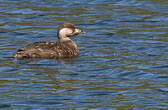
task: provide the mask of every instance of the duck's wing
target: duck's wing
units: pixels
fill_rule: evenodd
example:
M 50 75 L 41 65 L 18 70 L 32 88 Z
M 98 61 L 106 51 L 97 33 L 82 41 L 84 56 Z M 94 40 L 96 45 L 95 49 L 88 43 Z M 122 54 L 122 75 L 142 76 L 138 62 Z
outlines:
M 42 50 L 47 49 L 45 50 L 49 49 L 53 49 L 55 47 L 59 47 L 60 44 L 56 42 L 44 41 L 42 42 L 36 42 L 32 44 L 30 44 L 26 46 L 19 49 L 18 51 L 24 51 L 38 49 L 44 49 Z
M 18 59 L 31 58 L 47 58 L 52 57 L 52 54 L 56 54 L 57 52 L 58 51 L 60 50 L 60 44 L 56 42 L 53 42 L 46 41 L 42 42 L 36 42 L 32 44 L 30 44 L 26 46 L 19 49 L 13 56 L 13 57 Z M 57 51 L 53 51 L 56 50 L 57 50 Z M 55 49 L 56 48 L 58 49 Z

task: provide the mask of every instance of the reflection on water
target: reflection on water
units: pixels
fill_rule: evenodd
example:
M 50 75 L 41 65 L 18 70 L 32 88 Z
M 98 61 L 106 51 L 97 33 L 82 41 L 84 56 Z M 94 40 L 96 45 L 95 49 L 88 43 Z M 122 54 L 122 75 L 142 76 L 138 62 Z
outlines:
M 168 2 L 161 0 L 118 0 L 114 0 L 110 1 L 106 0 L 101 1 L 95 0 L 90 1 L 86 0 L 81 1 L 53 0 L 33 0 L 27 1 L 7 0 L 5 1 L 0 1 L 0 48 L 1 52 L 0 59 L 0 99 L 4 101 L 0 103 L 0 108 L 5 109 L 20 110 L 32 110 L 37 109 L 41 110 L 48 109 L 78 109 L 82 110 L 89 109 L 94 109 L 98 110 L 111 109 L 115 110 L 136 109 L 140 110 L 145 109 L 167 109 L 168 104 L 167 103 L 167 79 L 168 61 L 167 57 L 168 51 L 167 45 L 168 37 L 167 31 L 168 27 L 167 10 Z M 26 45 L 37 41 L 52 40 L 57 40 L 56 36 L 58 24 L 70 21 L 88 33 L 80 35 L 72 38 L 78 44 L 80 51 L 80 56 L 70 59 L 49 60 L 45 59 L 27 60 L 17 60 L 9 58 L 17 49 Z

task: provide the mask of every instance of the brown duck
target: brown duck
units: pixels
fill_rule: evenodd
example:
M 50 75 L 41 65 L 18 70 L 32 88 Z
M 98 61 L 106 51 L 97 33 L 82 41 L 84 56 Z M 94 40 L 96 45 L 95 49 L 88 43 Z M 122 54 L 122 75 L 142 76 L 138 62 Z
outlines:
M 18 59 L 35 58 L 52 59 L 64 58 L 77 56 L 79 53 L 78 47 L 77 47 L 76 43 L 71 40 L 70 37 L 71 36 L 77 35 L 84 32 L 81 31 L 81 30 L 76 27 L 71 23 L 63 23 L 65 24 L 61 24 L 58 28 L 57 37 L 58 35 L 58 42 L 52 41 L 48 41 L 36 42 L 32 44 L 30 44 L 24 47 L 19 49 L 13 56 L 14 58 Z

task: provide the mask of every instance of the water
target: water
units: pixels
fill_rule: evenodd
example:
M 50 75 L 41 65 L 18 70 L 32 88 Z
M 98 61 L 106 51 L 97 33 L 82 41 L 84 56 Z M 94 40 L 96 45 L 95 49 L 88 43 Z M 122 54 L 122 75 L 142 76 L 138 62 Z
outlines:
M 168 109 L 168 56 L 168 42 L 168 2 L 163 0 L 91 0 L 93 1 L 85 0 L 21 0 L 0 0 L 0 80 L 0 108 L 4 110 L 53 110 L 57 109 L 70 110 L 134 110 L 164 110 Z M 18 61 L 7 57 L 11 56 L 17 49 L 33 42 L 47 40 L 57 40 L 56 35 L 58 25 L 64 22 L 70 22 L 75 24 L 88 33 L 82 34 L 77 37 L 71 38 L 78 44 L 80 51 L 80 56 L 71 59 L 49 60 L 36 60 L 32 61 L 28 60 L 22 61 Z

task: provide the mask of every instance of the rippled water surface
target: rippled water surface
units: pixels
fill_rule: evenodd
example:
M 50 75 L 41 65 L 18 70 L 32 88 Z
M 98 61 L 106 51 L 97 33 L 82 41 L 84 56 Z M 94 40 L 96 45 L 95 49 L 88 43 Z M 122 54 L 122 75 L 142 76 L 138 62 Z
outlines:
M 165 0 L 0 0 L 0 85 L 0 100 L 1 98 L 0 109 L 11 110 L 63 110 L 89 110 L 162 110 L 168 110 L 168 2 Z M 52 40 L 57 40 L 56 34 L 58 25 L 64 22 L 70 22 L 87 32 L 76 37 L 72 38 L 78 44 L 80 51 L 80 56 L 71 59 L 49 60 L 24 60 L 19 61 L 8 57 L 15 53 L 17 49 L 26 45 L 37 41 Z

